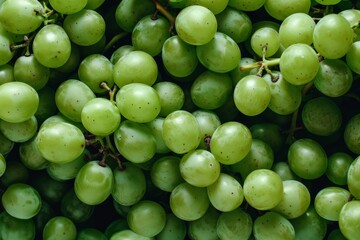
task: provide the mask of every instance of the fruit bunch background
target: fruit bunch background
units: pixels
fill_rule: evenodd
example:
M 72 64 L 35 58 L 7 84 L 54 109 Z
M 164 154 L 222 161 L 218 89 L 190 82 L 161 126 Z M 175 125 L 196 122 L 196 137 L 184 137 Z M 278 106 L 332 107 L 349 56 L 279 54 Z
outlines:
M 360 5 L 359 1 L 339 0 L 67 0 L 0 0 L 0 240 L 56 239 L 67 240 L 118 240 L 237 239 L 282 240 L 301 239 L 358 240 L 360 231 Z

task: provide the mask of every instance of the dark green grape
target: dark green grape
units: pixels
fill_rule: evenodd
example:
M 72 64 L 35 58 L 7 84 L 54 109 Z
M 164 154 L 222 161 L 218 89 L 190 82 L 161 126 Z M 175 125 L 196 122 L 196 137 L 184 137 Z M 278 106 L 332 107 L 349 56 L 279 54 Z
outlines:
M 219 216 L 220 216 L 220 212 L 213 207 L 209 207 L 206 213 L 199 219 L 192 221 L 189 222 L 188 229 L 188 235 L 191 240 L 196 240 L 194 239 L 203 240 L 214 240 L 218 239 L 217 229 L 216 228 Z
M 349 119 L 345 126 L 344 135 L 343 137 L 346 145 L 348 149 L 352 152 L 356 154 L 359 154 L 360 152 L 360 142 L 358 141 L 360 134 L 360 114 L 356 114 Z
M 68 190 L 67 191 L 62 198 L 60 204 L 60 208 L 62 215 L 70 219 L 76 224 L 82 223 L 88 220 L 92 215 L 94 210 L 94 206 L 93 205 L 89 205 L 80 200 L 77 196 L 73 188 L 72 188 Z
M 335 152 L 328 157 L 328 166 L 326 171 L 326 175 L 331 182 L 338 185 L 346 185 L 347 183 L 347 177 L 349 168 L 354 159 L 353 158 L 352 156 L 347 153 L 343 152 Z
M 11 240 L 18 239 L 27 240 L 31 240 L 35 239 L 36 231 L 35 225 L 33 219 L 21 219 L 14 217 L 10 215 L 5 211 L 0 212 L 0 238 L 4 240 Z
M 165 240 L 169 239 L 176 240 L 181 240 L 185 238 L 187 233 L 187 229 L 186 222 L 178 218 L 173 214 L 171 213 L 167 213 L 166 218 L 166 223 L 164 227 L 160 233 L 156 235 L 156 239 L 161 240 Z
M 78 231 L 76 240 L 108 240 L 108 238 L 106 236 L 106 235 L 96 228 L 92 228 L 88 227 L 90 228 L 85 228 Z
M 42 234 L 43 240 L 72 240 L 76 238 L 77 232 L 78 231 L 76 226 L 74 222 L 68 218 L 63 216 L 55 216 L 48 221 L 44 227 Z

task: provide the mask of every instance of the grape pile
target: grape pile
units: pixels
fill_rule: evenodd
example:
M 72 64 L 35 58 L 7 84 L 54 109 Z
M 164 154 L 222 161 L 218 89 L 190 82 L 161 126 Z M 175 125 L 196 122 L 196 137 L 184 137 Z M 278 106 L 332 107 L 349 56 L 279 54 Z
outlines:
M 140 240 L 144 239 L 173 240 L 251 239 L 266 240 L 340 239 L 359 240 L 360 227 L 360 2 L 348 0 L 113 0 L 0 0 L 0 240 L 85 240 Z

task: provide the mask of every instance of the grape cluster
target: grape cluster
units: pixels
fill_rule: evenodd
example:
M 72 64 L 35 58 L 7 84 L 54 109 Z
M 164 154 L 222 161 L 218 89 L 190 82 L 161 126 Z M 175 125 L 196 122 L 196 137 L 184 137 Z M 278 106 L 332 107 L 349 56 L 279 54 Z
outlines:
M 88 240 L 205 239 L 255 239 L 264 240 L 341 239 L 358 240 L 360 231 L 360 19 L 359 2 L 349 0 L 120 0 L 0 0 L 0 239 Z

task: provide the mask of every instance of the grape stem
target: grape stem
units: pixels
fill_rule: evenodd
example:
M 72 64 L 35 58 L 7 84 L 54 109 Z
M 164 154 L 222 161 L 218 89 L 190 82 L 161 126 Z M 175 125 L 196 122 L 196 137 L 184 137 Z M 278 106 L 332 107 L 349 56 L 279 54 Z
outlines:
M 276 58 L 268 60 L 268 59 L 263 58 L 263 60 L 259 61 L 256 62 L 248 65 L 242 66 L 240 68 L 241 71 L 250 70 L 250 69 L 259 68 L 259 70 L 257 74 L 255 75 L 260 76 L 264 75 L 263 74 L 263 70 L 264 70 L 269 74 L 270 74 L 273 80 L 274 77 L 274 80 L 272 81 L 276 81 L 278 77 L 278 76 L 273 75 L 270 69 L 270 67 L 276 66 L 279 65 L 280 61 L 280 58 Z
M 155 6 L 156 10 L 162 14 L 169 20 L 170 24 L 169 32 L 172 32 L 174 30 L 175 24 L 175 17 L 168 11 L 166 7 L 161 4 L 158 0 L 151 0 Z
M 108 91 L 109 95 L 109 99 L 112 103 L 116 104 L 115 98 L 115 94 L 117 90 L 117 86 L 115 84 L 112 90 L 111 88 L 110 88 L 106 82 L 101 82 L 100 85 L 100 87 L 106 89 Z

